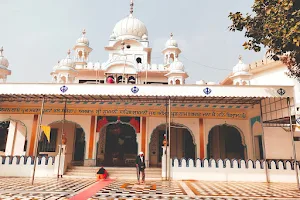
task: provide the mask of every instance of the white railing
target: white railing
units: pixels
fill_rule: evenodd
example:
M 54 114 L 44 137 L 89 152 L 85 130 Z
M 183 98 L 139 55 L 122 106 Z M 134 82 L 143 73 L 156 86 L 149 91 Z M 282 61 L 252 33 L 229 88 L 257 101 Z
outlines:
M 172 164 L 171 167 L 171 171 L 170 175 L 173 180 L 193 180 L 216 181 L 239 181 L 262 182 L 266 182 L 267 180 L 266 176 L 265 163 L 264 161 L 240 160 L 217 160 L 211 159 L 209 160 L 205 159 L 203 160 L 197 159 L 195 163 L 192 159 L 187 160 L 183 158 L 182 160 L 175 159 L 171 160 Z M 294 164 L 289 161 L 270 161 L 272 162 L 267 162 L 268 168 L 267 172 L 269 177 L 270 182 L 285 182 L 296 183 L 296 174 L 294 168 Z
M 26 156 L 18 157 L 14 156 L 14 157 L 5 156 L 1 156 L 0 159 L 0 177 L 6 176 L 15 177 L 28 177 L 32 176 L 33 172 L 34 164 L 34 157 L 24 157 Z M 55 158 L 53 157 L 38 157 L 36 161 L 37 162 L 35 176 L 38 177 L 49 177 L 54 176 L 54 164 Z

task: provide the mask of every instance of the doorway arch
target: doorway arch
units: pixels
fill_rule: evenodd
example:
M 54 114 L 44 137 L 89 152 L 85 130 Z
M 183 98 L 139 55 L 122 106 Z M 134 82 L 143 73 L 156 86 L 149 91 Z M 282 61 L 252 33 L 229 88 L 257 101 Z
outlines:
M 196 148 L 195 139 L 193 134 L 191 130 L 186 126 L 181 124 L 175 123 L 171 123 L 171 158 L 177 158 L 196 159 Z M 153 130 L 151 136 L 149 146 L 149 165 L 153 167 L 161 167 L 161 160 L 163 153 L 162 147 L 163 145 L 164 136 L 166 132 L 166 124 L 160 124 Z
M 98 166 L 102 165 L 109 166 L 117 166 L 121 167 L 128 166 L 135 166 L 135 160 L 138 153 L 138 145 L 137 141 L 136 128 L 129 123 L 121 121 L 112 122 L 108 123 L 100 129 L 99 133 L 99 137 L 97 147 L 97 158 L 96 165 Z
M 207 149 L 207 156 L 208 158 L 219 159 L 246 159 L 247 155 L 244 135 L 242 133 L 240 129 L 235 126 L 226 124 L 221 124 L 223 125 L 217 125 L 215 126 L 209 131 Z
M 72 165 L 83 165 L 85 156 L 86 149 L 85 132 L 82 126 L 76 122 L 65 120 L 59 120 L 47 124 L 51 127 L 50 138 L 50 142 L 48 142 L 46 137 L 42 131 L 41 137 L 39 141 L 39 147 L 38 147 L 40 154 L 45 155 L 52 156 L 56 156 L 58 152 L 58 145 L 60 145 L 63 137 L 66 142 L 67 151 L 73 155 L 68 162 L 72 162 Z M 62 137 L 62 128 L 64 125 L 64 132 Z
M 12 144 L 11 155 L 23 155 L 23 153 L 27 151 L 28 143 L 28 129 L 25 123 L 20 120 L 19 120 L 12 118 L 6 118 L 0 120 L 0 151 L 6 152 L 7 141 L 10 128 L 15 129 L 15 134 L 17 135 L 13 136 L 17 139 Z M 15 143 L 16 145 L 16 141 L 17 140 L 18 140 L 18 144 L 25 144 L 22 146 L 20 145 L 16 146 Z

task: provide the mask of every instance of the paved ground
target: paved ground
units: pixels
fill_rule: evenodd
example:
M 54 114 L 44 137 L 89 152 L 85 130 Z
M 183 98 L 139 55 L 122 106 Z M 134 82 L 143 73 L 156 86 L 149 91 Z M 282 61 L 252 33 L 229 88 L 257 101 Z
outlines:
M 235 183 L 213 182 L 182 181 L 176 182 L 150 181 L 143 185 L 139 185 L 132 181 L 116 180 L 96 193 L 90 200 L 128 199 L 194 199 L 227 200 L 270 199 L 300 199 L 300 193 L 297 189 L 295 184 L 286 184 L 274 183 L 270 184 L 260 183 Z M 63 200 L 68 199 L 73 196 L 84 190 L 95 183 L 95 180 L 85 179 L 69 179 L 64 178 L 59 180 L 53 179 L 37 178 L 33 187 L 30 183 L 30 179 L 26 178 L 0 178 L 0 199 L 15 200 L 20 199 L 24 200 L 35 199 Z

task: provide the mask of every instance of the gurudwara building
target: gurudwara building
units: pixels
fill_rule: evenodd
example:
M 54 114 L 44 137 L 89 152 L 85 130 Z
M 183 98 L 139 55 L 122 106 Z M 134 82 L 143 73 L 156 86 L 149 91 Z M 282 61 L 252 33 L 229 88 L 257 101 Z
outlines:
M 55 65 L 51 73 L 52 83 L 34 83 L 30 84 L 18 83 L 6 83 L 7 77 L 11 74 L 8 61 L 2 48 L 0 52 L 0 78 L 3 82 L 0 86 L 0 156 L 34 156 L 37 148 L 39 156 L 54 156 L 58 154 L 60 144 L 66 145 L 66 165 L 103 166 L 133 166 L 137 153 L 143 150 L 148 167 L 162 167 L 163 146 L 168 143 L 170 158 L 209 159 L 293 160 L 296 153 L 300 153 L 300 134 L 296 125 L 299 101 L 299 81 L 288 77 L 285 73 L 288 69 L 279 61 L 273 61 L 266 58 L 251 64 L 244 64 L 241 57 L 228 76 L 219 83 L 207 82 L 202 80 L 190 85 L 185 84 L 188 77 L 184 64 L 180 60 L 181 49 L 172 33 L 167 39 L 162 54 L 164 62 L 160 64 L 151 64 L 151 48 L 146 25 L 134 16 L 132 2 L 130 14 L 115 25 L 105 50 L 108 54 L 108 59 L 102 63 L 93 63 L 89 59 L 92 49 L 85 30 L 82 31 L 82 36 L 77 39 L 72 51 L 68 51 L 66 57 Z M 40 125 L 47 125 L 51 127 L 50 142 L 42 132 Z

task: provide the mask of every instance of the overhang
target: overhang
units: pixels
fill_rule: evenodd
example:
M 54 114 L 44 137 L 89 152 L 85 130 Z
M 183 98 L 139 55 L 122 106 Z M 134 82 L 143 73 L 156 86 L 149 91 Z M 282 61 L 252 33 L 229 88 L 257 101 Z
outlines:
M 262 98 L 282 98 L 293 97 L 293 87 L 289 86 L 227 86 L 215 85 L 211 86 L 203 85 L 140 85 L 104 84 L 98 84 L 94 85 L 82 84 L 68 84 L 64 85 L 58 84 L 37 84 L 17 83 L 15 84 L 0 84 L 0 101 L 12 99 L 17 99 L 21 100 L 30 99 L 42 99 L 44 96 L 46 99 L 57 100 L 69 99 L 67 101 L 112 101 L 161 102 L 165 102 L 168 98 L 173 102 L 223 104 L 259 104 Z

